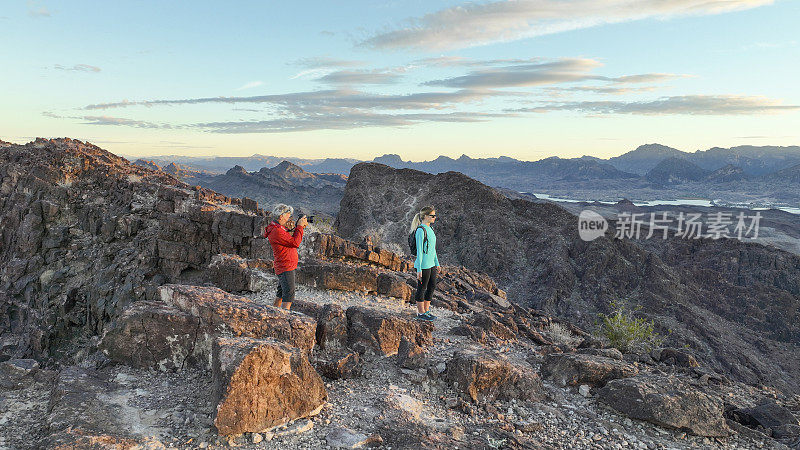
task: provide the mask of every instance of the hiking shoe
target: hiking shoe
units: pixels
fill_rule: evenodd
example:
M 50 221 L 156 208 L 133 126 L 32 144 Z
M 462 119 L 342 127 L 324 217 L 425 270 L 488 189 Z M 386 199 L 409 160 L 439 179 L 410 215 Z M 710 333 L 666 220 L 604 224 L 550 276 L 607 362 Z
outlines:
M 436 316 L 432 314 L 428 311 L 422 314 L 433 320 L 437 319 L 437 316 Z
M 423 313 L 424 314 L 417 314 L 416 316 L 416 320 L 427 321 L 433 321 L 433 319 Z

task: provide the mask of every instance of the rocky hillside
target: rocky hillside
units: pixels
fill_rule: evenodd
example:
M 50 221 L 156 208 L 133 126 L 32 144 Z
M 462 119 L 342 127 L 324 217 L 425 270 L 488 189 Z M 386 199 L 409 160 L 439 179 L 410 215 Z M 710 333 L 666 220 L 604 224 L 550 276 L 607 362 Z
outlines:
M 0 358 L 19 357 L 47 357 L 70 352 L 76 340 L 102 332 L 105 324 L 131 303 L 155 297 L 155 288 L 163 283 L 190 280 L 209 264 L 212 255 L 227 252 L 254 257 L 265 254 L 265 243 L 253 240 L 267 219 L 253 201 L 244 205 L 253 211 L 244 215 L 241 200 L 182 183 L 166 173 L 140 167 L 95 146 L 68 139 L 38 140 L 31 143 L 6 147 L 0 153 L 0 268 Z
M 232 198 L 185 184 L 162 172 L 140 167 L 94 146 L 69 139 L 39 140 L 26 145 L 13 145 L 0 151 L 0 210 L 2 221 L 0 308 L 0 448 L 358 448 L 670 448 L 674 447 L 775 448 L 800 445 L 800 397 L 762 386 L 741 384 L 708 366 L 703 349 L 662 347 L 645 352 L 623 354 L 569 321 L 518 304 L 486 274 L 446 263 L 433 303 L 434 323 L 414 320 L 414 308 L 407 305 L 415 284 L 410 260 L 369 238 L 349 240 L 309 228 L 301 246 L 297 297 L 291 313 L 271 306 L 277 282 L 268 245 L 258 234 L 268 217 L 253 200 Z M 470 190 L 480 185 L 462 175 L 443 174 L 452 188 Z M 768 267 L 741 282 L 766 279 Z M 769 254 L 753 260 L 763 267 Z M 542 211 L 563 214 L 549 204 Z
M 690 346 L 707 365 L 740 381 L 777 387 L 790 392 L 800 392 L 800 324 L 800 256 L 764 246 L 730 239 L 669 240 L 613 240 L 614 222 L 607 237 L 584 243 L 577 235 L 577 217 L 557 205 L 510 198 L 456 171 L 433 175 L 409 169 L 396 170 L 382 164 L 366 163 L 355 166 L 349 178 L 338 219 L 338 232 L 345 237 L 354 237 L 367 232 L 377 234 L 380 241 L 404 244 L 412 213 L 424 205 L 433 203 L 439 215 L 436 226 L 440 260 L 492 274 L 515 302 L 569 319 L 590 329 L 598 312 L 606 312 L 609 301 L 625 300 L 642 306 L 641 314 L 654 320 L 660 330 L 675 346 Z
M 647 172 L 645 178 L 650 182 L 659 185 L 684 183 L 702 180 L 710 174 L 700 167 L 685 159 L 676 157 L 669 157 L 658 163 L 654 168 Z
M 255 172 L 248 172 L 241 166 L 235 166 L 222 175 L 211 176 L 207 175 L 195 177 L 191 182 L 224 194 L 234 196 L 245 196 L 269 205 L 279 202 L 291 204 L 306 213 L 321 214 L 331 217 L 336 215 L 346 181 L 346 177 L 338 174 L 320 174 L 307 172 L 291 162 L 285 161 L 272 168 L 264 167 Z

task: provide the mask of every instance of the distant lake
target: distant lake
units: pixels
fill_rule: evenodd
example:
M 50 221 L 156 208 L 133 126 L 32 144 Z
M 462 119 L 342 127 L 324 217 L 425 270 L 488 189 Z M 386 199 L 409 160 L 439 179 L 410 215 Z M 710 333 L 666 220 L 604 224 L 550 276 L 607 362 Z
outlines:
M 711 207 L 715 206 L 710 199 L 677 199 L 675 200 L 662 200 L 640 201 L 634 201 L 633 204 L 637 206 L 659 206 L 663 205 L 680 206 L 692 206 Z M 595 201 L 591 200 L 582 200 L 554 197 L 547 194 L 539 193 L 519 192 L 525 194 L 531 194 L 536 196 L 537 198 L 557 202 L 564 202 L 575 203 L 584 202 L 591 203 Z M 776 209 L 794 214 L 800 214 L 800 208 L 796 207 L 772 207 L 774 208 L 759 207 L 749 208 L 745 206 L 733 206 L 735 207 L 754 210 L 761 210 Z M 617 202 L 603 201 L 598 201 L 598 203 L 609 205 L 613 205 Z

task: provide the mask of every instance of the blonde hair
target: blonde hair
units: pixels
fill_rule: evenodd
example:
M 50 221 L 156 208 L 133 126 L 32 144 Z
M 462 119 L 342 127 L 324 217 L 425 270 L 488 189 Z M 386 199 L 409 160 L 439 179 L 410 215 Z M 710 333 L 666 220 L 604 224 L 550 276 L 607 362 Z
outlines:
M 425 206 L 413 217 L 409 231 L 415 230 L 421 223 L 424 217 L 434 211 L 436 209 L 432 206 Z

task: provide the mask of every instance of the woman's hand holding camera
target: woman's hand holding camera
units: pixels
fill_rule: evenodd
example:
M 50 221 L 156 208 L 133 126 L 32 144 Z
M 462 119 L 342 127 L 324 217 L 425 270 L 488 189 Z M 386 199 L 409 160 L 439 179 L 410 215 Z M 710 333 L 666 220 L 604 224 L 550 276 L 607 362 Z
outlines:
M 308 225 L 308 221 L 306 216 L 301 216 L 297 221 L 296 226 L 299 226 L 304 227 Z

